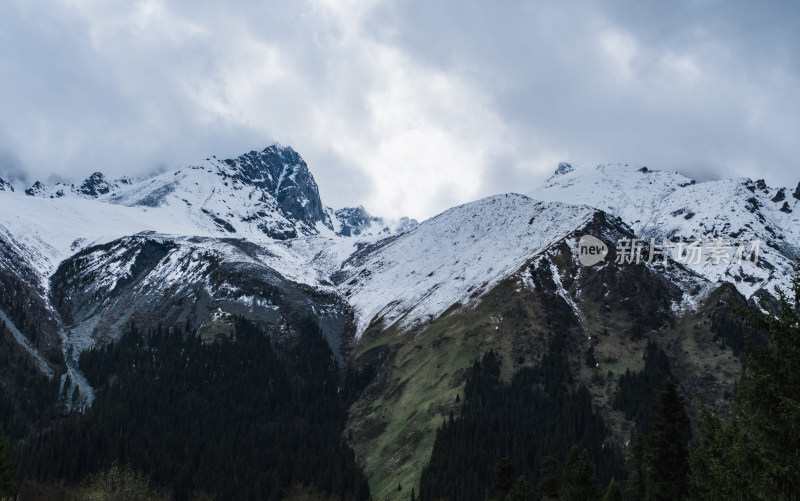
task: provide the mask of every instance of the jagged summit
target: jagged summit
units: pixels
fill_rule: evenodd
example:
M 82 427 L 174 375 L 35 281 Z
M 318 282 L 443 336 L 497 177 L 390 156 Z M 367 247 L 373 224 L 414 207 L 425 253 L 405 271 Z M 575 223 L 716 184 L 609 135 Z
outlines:
M 347 207 L 335 211 L 334 216 L 338 224 L 336 233 L 340 236 L 376 236 L 402 233 L 415 227 L 419 224 L 417 220 L 405 217 L 395 220 L 388 219 L 371 215 L 362 205 L 357 207 Z
M 25 195 L 33 197 L 48 198 L 78 197 L 83 198 L 98 198 L 122 186 L 131 184 L 132 181 L 127 177 L 123 177 L 116 180 L 109 181 L 102 172 L 94 172 L 79 185 L 62 183 L 58 183 L 49 186 L 37 180 L 28 188 L 24 190 Z
M 222 162 L 232 170 L 225 175 L 230 175 L 236 182 L 258 188 L 274 197 L 278 205 L 288 218 L 303 222 L 310 228 L 314 228 L 318 222 L 331 230 L 333 227 L 321 201 L 318 187 L 304 160 L 294 149 L 274 144 L 259 152 L 252 151 L 233 159 L 227 159 Z
M 3 184 L 3 206 L 9 219 L 0 218 L 0 225 L 4 225 L 13 233 L 24 234 L 28 252 L 36 262 L 36 267 L 46 274 L 61 260 L 84 247 L 147 231 L 174 235 L 237 238 L 263 244 L 271 240 L 283 241 L 305 236 L 375 238 L 396 234 L 413 228 L 418 222 L 405 218 L 390 220 L 368 214 L 365 209 L 342 209 L 338 211 L 323 205 L 318 186 L 305 161 L 293 148 L 274 144 L 260 150 L 254 150 L 237 157 L 221 160 L 213 156 L 180 169 L 141 179 L 122 178 L 111 180 L 99 171 L 92 174 L 79 185 L 60 183 L 48 186 L 37 181 L 19 195 L 11 193 L 14 186 Z M 10 217 L 14 214 L 26 214 L 25 218 Z
M 78 192 L 88 196 L 95 197 L 106 194 L 111 190 L 112 186 L 107 181 L 104 175 L 100 172 L 95 172 L 86 179 L 77 190 Z
M 560 162 L 555 172 L 554 171 L 554 176 L 563 175 L 573 171 L 574 170 L 573 166 L 569 163 L 565 162 Z
M 699 182 L 678 173 L 622 164 L 602 164 L 592 168 L 579 168 L 548 179 L 528 195 L 539 200 L 586 204 L 619 217 L 632 228 L 639 238 L 676 241 L 683 239 L 696 239 L 703 242 L 761 241 L 758 262 L 728 265 L 704 261 L 688 265 L 692 270 L 714 282 L 732 281 L 745 297 L 773 292 L 774 286 L 789 287 L 784 278 L 790 274 L 792 262 L 800 258 L 800 205 L 797 198 L 789 198 L 787 188 L 772 188 L 762 179 L 754 181 L 747 178 Z

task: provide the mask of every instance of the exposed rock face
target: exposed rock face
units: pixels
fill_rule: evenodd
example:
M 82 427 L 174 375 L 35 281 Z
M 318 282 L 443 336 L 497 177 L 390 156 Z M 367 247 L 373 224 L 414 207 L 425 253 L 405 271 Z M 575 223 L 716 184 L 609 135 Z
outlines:
M 95 172 L 87 178 L 77 190 L 80 193 L 88 196 L 95 197 L 106 194 L 110 191 L 110 186 L 101 172 Z
M 554 174 L 555 175 L 562 175 L 573 171 L 574 170 L 571 164 L 570 164 L 566 162 L 560 162 Z
M 273 145 L 259 152 L 252 151 L 237 158 L 225 160 L 226 164 L 234 169 L 233 178 L 245 184 L 260 188 L 273 196 L 288 219 L 302 222 L 312 228 L 319 222 L 332 229 L 332 225 L 319 196 L 318 186 L 301 156 L 290 147 L 284 147 Z
M 25 190 L 25 194 L 29 196 L 36 196 L 43 192 L 45 188 L 44 184 L 37 180 L 33 185 Z

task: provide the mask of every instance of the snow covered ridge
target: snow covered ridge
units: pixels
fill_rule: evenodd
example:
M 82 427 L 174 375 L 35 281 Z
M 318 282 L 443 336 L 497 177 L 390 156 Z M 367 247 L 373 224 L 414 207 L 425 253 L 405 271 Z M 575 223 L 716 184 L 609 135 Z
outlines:
M 246 265 L 271 269 L 285 280 L 341 295 L 355 309 L 358 334 L 374 322 L 411 329 L 436 318 L 456 303 L 467 306 L 560 241 L 581 237 L 575 234 L 600 214 L 608 214 L 640 239 L 724 238 L 765 241 L 758 261 L 723 265 L 705 262 L 688 265 L 689 270 L 702 280 L 733 283 L 746 297 L 771 292 L 776 285 L 786 287 L 792 263 L 800 257 L 800 189 L 770 188 L 762 181 L 743 179 L 697 183 L 680 174 L 620 165 L 603 165 L 589 169 L 561 163 L 555 174 L 527 196 L 514 194 L 498 195 L 453 208 L 421 224 L 407 218 L 391 221 L 371 215 L 362 207 L 335 210 L 323 204 L 315 181 L 302 157 L 291 148 L 275 145 L 223 161 L 212 156 L 194 165 L 145 179 L 108 179 L 96 172 L 79 185 L 45 186 L 38 182 L 27 189 L 0 183 L 0 244 L 15 248 L 14 255 L 25 256 L 25 266 L 36 271 L 43 291 L 60 264 L 87 249 L 148 231 L 174 242 L 205 238 L 214 247 L 227 240 L 260 248 Z M 92 276 L 97 290 L 113 289 L 131 270 L 105 264 Z M 173 281 L 179 284 L 193 277 L 165 273 L 142 283 L 154 285 Z M 166 261 L 158 270 L 175 269 Z
M 576 206 L 556 202 L 544 203 L 516 193 L 490 197 L 450 209 L 367 253 L 363 258 L 357 253 L 341 267 L 340 288 L 356 310 L 358 336 L 373 322 L 380 321 L 387 327 L 398 321 L 401 329 L 410 329 L 437 318 L 455 303 L 465 305 L 487 292 L 501 280 L 515 273 L 538 253 L 544 251 L 573 231 L 589 222 L 597 211 L 587 206 Z
M 145 179 L 122 178 L 108 181 L 101 172 L 95 172 L 79 185 L 58 184 L 48 187 L 38 181 L 23 191 L 27 196 L 48 199 L 89 199 L 116 205 L 167 210 L 171 217 L 183 220 L 203 234 L 218 233 L 255 240 L 266 238 L 279 240 L 311 235 L 332 235 L 341 231 L 343 235 L 386 235 L 413 227 L 414 220 L 388 221 L 368 215 L 363 208 L 334 210 L 323 206 L 316 182 L 302 157 L 291 148 L 275 144 L 260 151 L 252 151 L 233 159 L 207 158 L 198 164 Z M 362 211 L 362 219 L 354 225 L 349 215 L 358 210 Z
M 252 151 L 233 159 L 221 160 L 211 157 L 195 165 L 145 179 L 122 178 L 110 181 L 97 171 L 79 185 L 58 184 L 47 187 L 38 181 L 26 189 L 16 189 L 4 180 L 0 185 L 0 223 L 34 261 L 34 267 L 46 277 L 54 271 L 58 263 L 81 249 L 145 231 L 174 235 L 239 238 L 267 245 L 304 236 L 355 236 L 362 238 L 391 235 L 413 228 L 418 222 L 405 218 L 395 221 L 372 216 L 362 208 L 334 210 L 322 204 L 316 182 L 302 158 L 292 148 L 273 145 L 261 151 Z
M 561 167 L 540 187 L 529 193 L 531 197 L 542 200 L 584 203 L 619 217 L 632 228 L 640 239 L 677 242 L 681 239 L 694 239 L 705 241 L 724 239 L 751 241 L 758 239 L 763 241 L 757 262 L 715 263 L 709 260 L 689 264 L 688 268 L 713 282 L 730 281 L 747 298 L 755 294 L 772 293 L 775 286 L 788 290 L 791 265 L 800 258 L 800 183 L 795 191 L 785 188 L 770 188 L 763 180 L 737 179 L 697 182 L 677 173 L 651 170 L 645 167 L 606 164 L 591 168 Z

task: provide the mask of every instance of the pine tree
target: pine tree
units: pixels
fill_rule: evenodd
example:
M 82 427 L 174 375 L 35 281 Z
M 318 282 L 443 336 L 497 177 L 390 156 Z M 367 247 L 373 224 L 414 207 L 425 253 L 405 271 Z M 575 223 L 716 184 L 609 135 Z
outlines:
M 563 475 L 559 492 L 559 499 L 566 501 L 601 501 L 603 492 L 597 479 L 594 466 L 589 459 L 586 449 L 579 452 L 577 446 L 573 446 L 570 451 L 564 466 Z
M 542 473 L 542 478 L 537 487 L 538 492 L 542 499 L 547 500 L 551 500 L 558 499 L 560 487 L 560 466 L 558 461 L 555 456 L 549 455 L 544 458 L 544 465 Z
M 12 462 L 10 443 L 4 432 L 1 423 L 0 426 L 0 496 L 5 497 L 13 494 L 13 481 L 16 475 L 15 469 Z
M 684 405 L 684 400 L 677 387 L 671 380 L 667 380 L 662 391 L 658 395 L 653 407 L 655 413 L 651 433 L 648 439 L 648 460 L 650 464 L 648 483 L 648 499 L 672 501 L 683 499 L 688 492 L 688 475 L 689 471 L 688 452 L 685 438 L 689 424 Z
M 748 349 L 747 367 L 737 388 L 737 405 L 736 414 L 749 439 L 758 444 L 757 457 L 761 472 L 755 483 L 756 490 L 759 494 L 772 499 L 785 497 L 800 496 L 800 266 L 796 266 L 792 284 L 792 299 L 781 291 L 779 295 L 781 308 L 779 317 L 763 316 L 756 312 L 746 312 L 746 318 L 757 327 L 768 332 L 769 348 L 762 348 L 751 342 Z
M 513 481 L 514 469 L 510 458 L 506 457 L 499 460 L 493 468 L 491 474 L 492 483 L 495 493 L 495 499 L 503 501 L 505 497 L 513 487 Z
M 627 485 L 628 499 L 635 501 L 645 501 L 647 497 L 648 463 L 646 458 L 647 450 L 647 441 L 643 434 L 636 434 L 631 440 L 629 446 L 629 452 L 627 460 L 627 466 L 630 473 Z
M 615 478 L 613 476 L 603 496 L 603 501 L 623 501 L 624 499 L 623 493 L 620 484 L 616 482 Z
M 737 386 L 733 421 L 724 423 L 701 406 L 700 442 L 691 455 L 692 471 L 691 475 L 692 495 L 699 499 L 722 499 L 717 493 L 729 491 L 733 483 L 739 490 L 738 497 L 746 496 L 752 499 L 797 499 L 800 495 L 800 265 L 797 265 L 792 279 L 791 296 L 779 290 L 780 315 L 776 317 L 755 311 L 739 311 L 753 327 L 766 332 L 769 344 L 766 348 L 749 341 L 745 370 Z
M 521 475 L 517 480 L 510 491 L 506 496 L 504 501 L 526 501 L 530 498 L 531 490 L 531 486 L 524 475 Z
M 746 475 L 740 473 L 748 470 L 749 458 L 755 456 L 755 446 L 739 430 L 735 422 L 723 422 L 700 403 L 700 421 L 698 429 L 698 444 L 690 450 L 690 484 L 691 498 L 713 501 L 725 501 L 731 499 L 757 499 L 751 494 L 752 488 Z

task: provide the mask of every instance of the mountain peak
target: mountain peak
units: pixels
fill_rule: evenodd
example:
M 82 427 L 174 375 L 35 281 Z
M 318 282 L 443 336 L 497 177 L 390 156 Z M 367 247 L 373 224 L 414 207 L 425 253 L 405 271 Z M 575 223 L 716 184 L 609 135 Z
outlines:
M 419 225 L 417 220 L 406 217 L 402 217 L 399 219 L 388 219 L 371 215 L 361 204 L 357 207 L 347 207 L 339 209 L 334 212 L 334 217 L 338 222 L 337 235 L 346 237 L 353 236 L 384 236 L 406 232 L 414 228 Z
M 565 174 L 573 171 L 574 170 L 573 166 L 569 163 L 565 162 L 560 162 L 555 172 L 554 171 L 554 176 L 564 175 Z
M 12 184 L 6 181 L 2 178 L 0 178 L 0 191 L 9 191 L 13 192 L 14 188 Z
M 85 180 L 77 190 L 80 193 L 89 196 L 95 197 L 106 194 L 110 191 L 111 187 L 104 176 L 101 172 L 94 172 Z
M 309 227 L 313 229 L 318 221 L 329 228 L 333 227 L 320 199 L 318 186 L 302 157 L 292 148 L 274 144 L 259 152 L 255 150 L 233 159 L 227 159 L 222 162 L 229 168 L 229 175 L 242 184 L 257 187 L 273 196 L 288 218 L 305 223 Z

